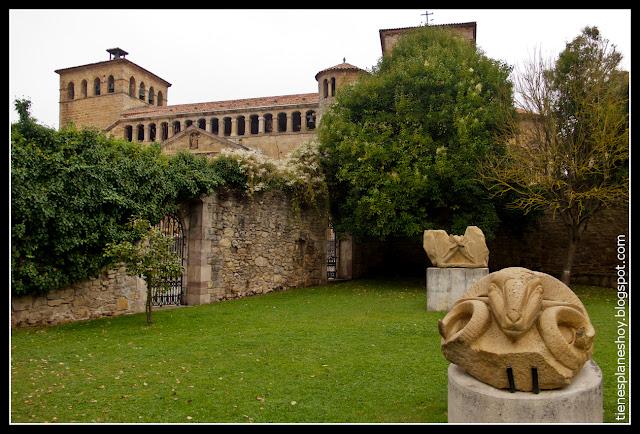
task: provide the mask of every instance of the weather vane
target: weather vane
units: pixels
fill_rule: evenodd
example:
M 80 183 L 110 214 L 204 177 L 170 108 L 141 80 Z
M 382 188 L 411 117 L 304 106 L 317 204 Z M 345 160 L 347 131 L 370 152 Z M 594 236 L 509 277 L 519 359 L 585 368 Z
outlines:
M 429 21 L 433 19 L 428 18 L 430 17 L 428 16 L 433 15 L 433 13 L 429 13 L 427 9 L 425 12 L 425 14 L 421 14 L 421 16 L 425 16 L 426 17 L 425 22 L 426 20 L 425 25 L 427 26 L 429 25 Z

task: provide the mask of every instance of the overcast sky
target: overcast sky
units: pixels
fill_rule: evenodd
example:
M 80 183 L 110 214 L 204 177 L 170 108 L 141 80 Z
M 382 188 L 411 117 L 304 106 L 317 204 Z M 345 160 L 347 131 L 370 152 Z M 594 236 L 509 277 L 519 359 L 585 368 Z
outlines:
M 18 120 L 12 102 L 18 96 L 32 100 L 32 113 L 40 122 L 58 128 L 59 76 L 53 70 L 108 60 L 107 48 L 119 47 L 129 52 L 128 59 L 172 83 L 168 93 L 168 104 L 175 104 L 314 92 L 318 91 L 314 76 L 318 71 L 342 62 L 344 56 L 348 63 L 369 70 L 381 56 L 379 29 L 414 26 L 424 24 L 424 10 L 403 9 L 399 10 L 10 10 L 10 74 L 9 87 L 10 121 Z M 493 10 L 433 9 L 431 24 L 477 21 L 477 44 L 488 56 L 516 65 L 529 58 L 534 49 L 541 48 L 547 56 L 555 56 L 586 26 L 597 26 L 603 35 L 613 43 L 623 55 L 622 68 L 630 70 L 631 36 L 631 10 Z

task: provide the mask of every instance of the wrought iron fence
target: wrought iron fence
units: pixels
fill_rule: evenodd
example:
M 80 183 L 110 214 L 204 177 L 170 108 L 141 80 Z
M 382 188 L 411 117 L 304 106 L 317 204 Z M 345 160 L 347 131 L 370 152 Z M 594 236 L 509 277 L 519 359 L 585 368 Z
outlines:
M 171 249 L 179 258 L 184 269 L 185 261 L 186 239 L 184 235 L 184 228 L 179 218 L 172 214 L 168 214 L 157 225 L 164 235 L 173 238 L 174 242 Z M 168 291 L 162 287 L 152 288 L 152 305 L 156 306 L 171 305 L 179 305 L 184 304 L 184 272 L 178 279 L 170 279 L 166 282 L 170 285 Z
M 330 222 L 328 228 L 327 251 L 327 279 L 337 279 L 338 254 L 338 246 L 339 242 L 337 239 L 336 234 Z

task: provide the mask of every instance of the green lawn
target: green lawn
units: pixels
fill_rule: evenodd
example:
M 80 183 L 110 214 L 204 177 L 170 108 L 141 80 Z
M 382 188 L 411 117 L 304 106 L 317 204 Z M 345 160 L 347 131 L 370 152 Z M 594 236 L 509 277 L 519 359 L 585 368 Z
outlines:
M 304 422 L 447 422 L 447 361 L 442 357 L 436 323 L 445 313 L 426 312 L 425 289 L 420 281 L 385 281 L 359 280 L 317 287 L 297 289 L 212 304 L 153 312 L 155 324 L 146 327 L 143 314 L 42 328 L 13 330 L 11 346 L 11 422 Z M 604 371 L 605 421 L 612 421 L 615 404 L 615 322 L 613 316 L 615 293 L 611 288 L 576 287 L 576 291 L 588 309 L 597 334 L 594 358 Z

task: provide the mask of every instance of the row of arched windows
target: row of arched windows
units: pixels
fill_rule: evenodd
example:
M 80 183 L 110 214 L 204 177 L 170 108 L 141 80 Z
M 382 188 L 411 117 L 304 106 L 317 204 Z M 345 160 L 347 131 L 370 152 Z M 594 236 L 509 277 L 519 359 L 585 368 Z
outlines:
M 143 101 L 146 99 L 147 103 L 152 105 L 157 104 L 157 106 L 163 106 L 163 95 L 161 91 L 157 91 L 157 99 L 153 86 L 149 87 L 148 92 L 146 90 L 146 86 L 142 80 L 136 88 L 136 79 L 132 76 L 129 81 L 129 95 L 132 97 L 136 97 Z
M 263 125 L 261 126 L 259 120 L 259 115 L 240 116 L 236 117 L 236 135 L 241 136 L 253 135 L 262 133 L 287 132 L 287 113 L 282 112 L 275 115 L 268 113 L 263 116 Z M 175 135 L 181 131 L 182 123 L 178 120 L 171 122 L 162 122 L 158 133 L 156 124 L 152 123 L 147 125 L 139 124 L 135 128 L 131 125 L 125 126 L 125 139 L 132 142 L 134 138 L 138 141 L 147 141 L 152 142 L 157 140 L 164 141 L 169 138 L 169 132 Z M 232 118 L 227 116 L 222 118 L 214 117 L 209 119 L 201 118 L 195 121 L 195 125 L 201 129 L 220 136 L 230 136 L 232 132 Z M 302 130 L 303 120 L 301 111 L 291 113 L 291 129 L 294 133 Z M 309 110 L 304 115 L 304 124 L 307 130 L 315 130 L 316 122 L 316 114 L 314 110 Z M 184 129 L 194 124 L 193 120 L 185 120 Z
M 92 93 L 93 96 L 97 96 L 101 95 L 101 81 L 99 77 L 97 77 L 93 80 Z M 82 79 L 80 86 L 80 98 L 86 98 L 88 95 L 88 83 L 86 79 Z M 67 86 L 67 98 L 71 100 L 75 99 L 75 85 L 73 81 L 70 81 Z M 107 81 L 107 93 L 115 93 L 115 82 L 114 77 L 110 75 Z
M 330 80 L 324 79 L 323 82 L 323 97 L 328 99 L 329 95 L 333 97 L 335 96 L 336 86 L 336 82 L 335 77 L 331 77 Z M 329 87 L 330 89 L 330 94 L 329 91 Z
M 156 104 L 159 106 L 163 106 L 163 96 L 162 91 L 158 91 L 157 96 L 152 85 L 146 93 L 145 83 L 141 81 L 138 90 L 137 97 L 141 100 L 146 101 L 150 104 Z M 93 81 L 92 92 L 93 97 L 101 95 L 102 88 L 100 78 L 96 77 Z M 67 100 L 74 100 L 76 96 L 75 83 L 72 81 L 67 84 Z M 88 83 L 86 79 L 83 79 L 80 85 L 80 98 L 86 98 L 88 95 Z M 107 78 L 107 93 L 115 93 L 115 80 L 112 74 Z M 136 85 L 134 77 L 130 77 L 129 95 L 136 98 Z
M 153 123 L 148 126 L 148 141 L 153 142 L 157 140 L 157 134 L 156 125 L 157 124 Z M 136 127 L 136 140 L 141 142 L 145 140 L 145 126 L 141 124 Z M 125 127 L 125 139 L 129 141 L 133 141 L 133 132 L 134 134 L 133 126 L 129 125 Z M 161 125 L 161 140 L 166 140 L 168 137 L 168 123 L 164 121 Z

